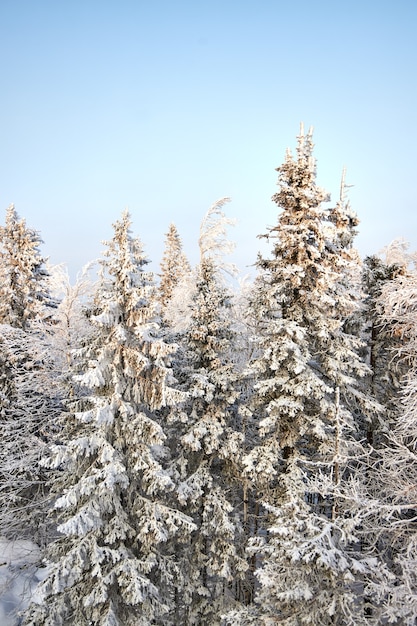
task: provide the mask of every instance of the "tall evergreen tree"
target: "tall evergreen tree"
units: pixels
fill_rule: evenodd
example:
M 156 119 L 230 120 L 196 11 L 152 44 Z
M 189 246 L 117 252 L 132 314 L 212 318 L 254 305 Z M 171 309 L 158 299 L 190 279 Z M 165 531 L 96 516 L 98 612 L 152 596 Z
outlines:
M 176 566 L 173 557 L 165 555 L 164 544 L 178 533 L 186 539 L 193 526 L 191 519 L 166 504 L 166 494 L 175 487 L 163 466 L 165 434 L 157 418 L 158 410 L 183 398 L 182 394 L 171 388 L 168 361 L 173 348 L 161 340 L 155 315 L 154 287 L 151 274 L 145 270 L 147 263 L 139 240 L 130 235 L 130 215 L 126 211 L 115 225 L 113 239 L 108 243 L 95 303 L 95 313 L 91 320 L 96 329 L 85 350 L 86 366 L 78 381 L 87 389 L 71 416 L 66 416 L 61 443 L 54 445 L 48 465 L 61 470 L 56 485 L 58 497 L 55 503 L 61 536 L 51 548 L 50 557 L 52 561 L 48 576 L 39 589 L 42 604 L 33 604 L 26 616 L 26 624 L 58 625 L 77 624 L 149 626 L 169 612 L 174 593 Z
M 245 471 L 264 507 L 260 537 L 252 540 L 254 558 L 262 557 L 262 566 L 256 571 L 260 584 L 257 594 L 257 606 L 229 617 L 237 623 L 265 623 L 278 618 L 282 624 L 361 624 L 365 618 L 363 603 L 354 601 L 356 572 L 371 573 L 364 555 L 354 553 L 355 530 L 361 522 L 360 516 L 348 523 L 335 499 L 335 493 L 349 467 L 341 461 L 355 443 L 350 434 L 354 428 L 353 397 L 360 395 L 355 389 L 355 376 L 363 376 L 367 370 L 357 354 L 358 340 L 345 329 L 347 315 L 351 314 L 355 296 L 349 293 L 347 277 L 355 257 L 350 251 L 349 216 L 343 197 L 332 211 L 325 207 L 328 196 L 317 184 L 311 130 L 306 136 L 302 130 L 298 138 L 297 157 L 288 152 L 279 172 L 279 190 L 272 198 L 282 210 L 277 224 L 265 236 L 274 240 L 272 258 L 258 258 L 258 267 L 262 274 L 253 306 L 259 321 L 259 353 L 252 366 L 256 380 L 252 409 L 259 425 L 259 441 L 244 459 Z M 363 410 L 370 410 L 372 405 L 362 398 Z
M 192 517 L 198 529 L 182 552 L 183 567 L 186 572 L 175 624 L 213 626 L 220 623 L 221 613 L 235 602 L 237 587 L 242 580 L 246 564 L 238 544 L 241 528 L 235 507 L 242 503 L 238 495 L 239 460 L 242 437 L 237 425 L 238 376 L 230 356 L 234 336 L 231 328 L 230 309 L 230 296 L 221 279 L 219 267 L 214 259 L 214 251 L 219 249 L 213 240 L 207 240 L 215 233 L 223 232 L 226 218 L 217 202 L 210 210 L 210 222 L 213 229 L 199 240 L 202 257 L 197 270 L 197 285 L 190 309 L 189 324 L 182 337 L 183 355 L 177 377 L 188 392 L 189 398 L 182 408 L 174 434 L 179 450 L 174 461 L 178 484 L 178 497 L 184 511 Z M 217 241 L 219 247 L 223 234 Z
M 363 313 L 362 262 L 354 244 L 359 220 L 351 208 L 346 192 L 347 188 L 345 181 L 346 170 L 343 170 L 339 202 L 328 210 L 328 223 L 323 224 L 328 235 L 323 259 L 328 275 L 329 320 L 327 333 L 317 333 L 315 338 L 317 357 L 322 374 L 333 389 L 333 400 L 337 389 L 340 405 L 350 413 L 349 424 L 358 439 L 362 439 L 370 424 L 377 419 L 383 410 L 376 397 L 367 387 L 367 381 L 372 374 L 366 352 L 366 344 L 362 336 L 362 326 L 358 321 Z
M 294 452 L 305 450 L 308 445 L 314 450 L 325 436 L 328 412 L 325 398 L 327 388 L 320 371 L 319 364 L 314 358 L 316 335 L 328 335 L 327 313 L 330 302 L 328 295 L 328 275 L 324 261 L 326 238 L 323 228 L 325 213 L 322 204 L 329 195 L 317 186 L 311 132 L 305 137 L 303 130 L 299 138 L 296 160 L 288 151 L 284 164 L 278 168 L 280 191 L 272 197 L 274 202 L 283 209 L 278 222 L 264 237 L 275 241 L 271 258 L 259 257 L 257 263 L 261 276 L 253 305 L 259 328 L 259 356 L 252 365 L 256 380 L 253 410 L 258 414 L 261 443 L 247 459 L 248 472 L 257 473 L 257 482 L 265 480 L 267 485 L 282 467 L 282 461 L 290 458 Z

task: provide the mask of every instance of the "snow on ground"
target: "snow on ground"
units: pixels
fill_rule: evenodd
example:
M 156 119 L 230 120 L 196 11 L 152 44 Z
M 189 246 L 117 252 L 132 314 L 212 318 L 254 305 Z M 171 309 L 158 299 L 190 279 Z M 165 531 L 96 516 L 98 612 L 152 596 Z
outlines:
M 39 569 L 40 553 L 39 546 L 28 540 L 9 541 L 0 536 L 0 626 L 16 626 L 20 623 L 16 614 L 26 607 L 38 583 L 43 577 L 44 569 Z

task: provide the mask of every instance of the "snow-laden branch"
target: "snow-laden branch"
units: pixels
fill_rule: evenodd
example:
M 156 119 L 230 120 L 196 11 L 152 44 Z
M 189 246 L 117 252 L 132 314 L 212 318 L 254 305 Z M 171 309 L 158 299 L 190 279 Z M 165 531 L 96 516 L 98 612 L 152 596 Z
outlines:
M 231 200 L 226 196 L 214 203 L 207 212 L 201 223 L 200 230 L 200 234 L 198 242 L 200 251 L 200 260 L 211 258 L 217 266 L 232 275 L 237 274 L 237 267 L 233 264 L 224 262 L 223 257 L 232 253 L 235 247 L 235 243 L 227 240 L 227 226 L 231 226 L 236 224 L 236 220 L 226 216 L 222 209 L 225 204 Z

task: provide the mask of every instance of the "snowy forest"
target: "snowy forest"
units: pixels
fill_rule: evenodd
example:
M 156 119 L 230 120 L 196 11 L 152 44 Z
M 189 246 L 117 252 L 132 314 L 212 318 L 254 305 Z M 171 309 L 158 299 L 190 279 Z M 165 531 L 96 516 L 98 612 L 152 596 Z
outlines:
M 175 224 L 169 225 L 159 273 L 152 273 L 142 240 L 133 234 L 131 215 L 123 211 L 100 260 L 71 280 L 64 266 L 51 267 L 41 253 L 42 238 L 10 205 L 0 230 L 0 625 L 16 626 L 300 626 L 416 625 L 417 617 L 417 258 L 402 239 L 394 241 L 380 254 L 362 259 L 354 246 L 359 220 L 350 205 L 343 175 L 337 203 L 317 183 L 312 132 L 301 129 L 294 152 L 288 150 L 278 171 L 275 226 L 259 225 L 270 251 L 255 258 L 256 276 L 250 280 L 231 279 L 229 228 L 233 221 L 225 215 L 226 198 L 214 203 L 203 218 L 199 234 L 200 262 L 191 268 Z

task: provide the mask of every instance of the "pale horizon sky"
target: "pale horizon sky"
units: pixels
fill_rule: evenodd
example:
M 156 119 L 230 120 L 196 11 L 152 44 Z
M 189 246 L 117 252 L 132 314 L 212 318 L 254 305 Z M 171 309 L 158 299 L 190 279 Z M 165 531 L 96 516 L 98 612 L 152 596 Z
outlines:
M 42 252 L 54 263 L 66 263 L 72 275 L 103 252 L 101 241 L 112 236 L 112 224 L 127 207 L 132 217 L 134 234 L 139 236 L 157 274 L 169 223 L 175 222 L 191 262 L 196 263 L 199 224 L 208 207 L 221 197 L 230 196 L 226 214 L 238 220 L 229 237 L 237 244 L 234 260 L 245 275 L 263 244 L 255 237 L 277 222 L 277 209 L 270 199 L 276 190 L 276 167 L 282 163 L 287 146 L 294 150 L 300 123 L 314 126 L 318 181 L 337 201 L 342 170 L 346 165 L 351 204 L 361 221 L 356 245 L 363 256 L 375 253 L 399 236 L 409 241 L 412 249 L 417 249 L 416 132 L 417 90 L 417 4 L 415 0 L 391 2 L 362 0 L 348 3 L 270 0 L 198 3 L 189 1 L 72 0 L 68 2 L 4 0 L 0 4 L 1 99 L 0 106 L 0 223 L 10 203 L 43 238 Z

